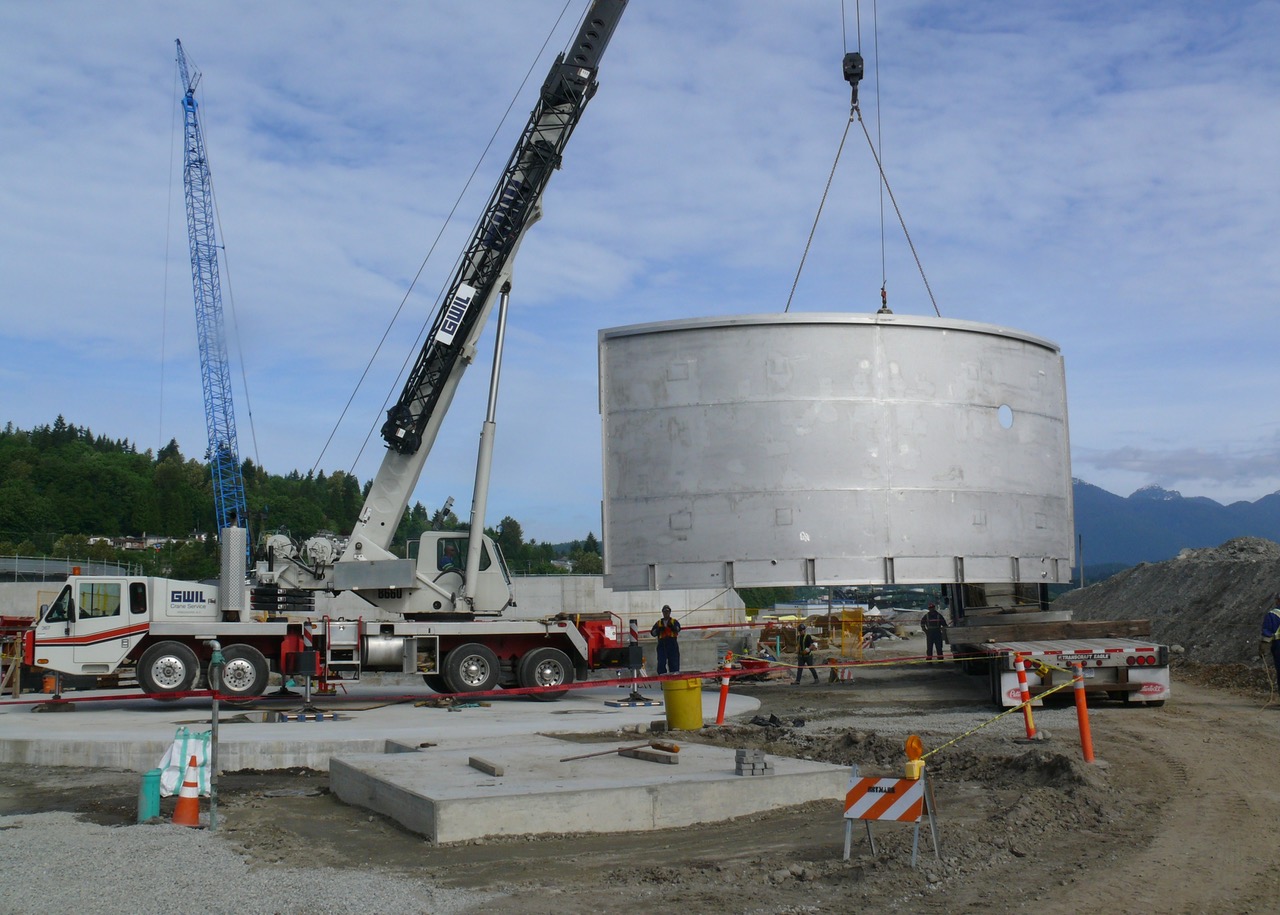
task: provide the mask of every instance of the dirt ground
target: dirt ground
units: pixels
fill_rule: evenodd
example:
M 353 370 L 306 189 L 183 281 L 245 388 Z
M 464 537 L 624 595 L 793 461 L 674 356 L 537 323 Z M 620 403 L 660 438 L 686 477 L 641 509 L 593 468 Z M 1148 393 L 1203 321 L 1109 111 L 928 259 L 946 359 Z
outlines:
M 1231 668 L 1180 668 L 1175 678 L 1175 697 L 1161 709 L 1102 703 L 1091 712 L 1099 765 L 1084 764 L 1076 733 L 1055 733 L 1048 742 L 1028 744 L 980 731 L 929 759 L 937 795 L 942 858 L 935 860 L 926 829 L 921 832 L 921 867 L 910 868 L 910 826 L 876 826 L 879 855 L 872 855 L 858 823 L 851 862 L 842 862 L 842 822 L 838 804 L 816 804 L 705 826 L 647 833 L 567 834 L 551 838 L 506 838 L 435 847 L 389 821 L 343 804 L 328 794 L 326 774 L 306 771 L 225 774 L 219 780 L 220 833 L 256 867 L 352 868 L 423 877 L 441 886 L 503 893 L 475 908 L 488 912 L 580 914 L 678 904 L 691 912 L 846 912 L 871 905 L 878 911 L 1029 911 L 1044 915 L 1097 910 L 1178 913 L 1275 911 L 1274 840 L 1280 805 L 1272 769 L 1280 753 L 1280 712 L 1272 706 L 1259 669 L 1241 664 Z M 903 740 L 839 722 L 869 705 L 868 685 L 766 683 L 736 687 L 760 696 L 762 717 L 777 716 L 783 726 L 740 725 L 679 736 L 862 767 L 865 774 L 901 772 Z M 71 810 L 104 825 L 129 825 L 136 816 L 138 778 L 135 773 L 14 767 L 0 770 L 0 814 Z M 929 679 L 937 689 L 895 710 L 934 723 L 951 712 L 972 714 L 981 690 L 951 665 L 908 674 Z M 943 735 L 920 731 L 927 747 L 939 746 Z

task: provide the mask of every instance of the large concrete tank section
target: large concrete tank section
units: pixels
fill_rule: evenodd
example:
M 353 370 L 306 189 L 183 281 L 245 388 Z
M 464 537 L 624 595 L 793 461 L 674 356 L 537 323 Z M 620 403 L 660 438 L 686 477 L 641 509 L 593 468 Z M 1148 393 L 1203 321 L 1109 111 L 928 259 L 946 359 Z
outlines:
M 1073 527 L 1064 363 L 1056 345 L 1015 330 L 971 322 L 895 315 L 801 313 L 693 319 L 607 329 L 600 332 L 600 390 L 604 448 L 603 538 L 606 586 L 619 591 L 745 586 L 974 582 L 1069 582 L 1073 556 Z

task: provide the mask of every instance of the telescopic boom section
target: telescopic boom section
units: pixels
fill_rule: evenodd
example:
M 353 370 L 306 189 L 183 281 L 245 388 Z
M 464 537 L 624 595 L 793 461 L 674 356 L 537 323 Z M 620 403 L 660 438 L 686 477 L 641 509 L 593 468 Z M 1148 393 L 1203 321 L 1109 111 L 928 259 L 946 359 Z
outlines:
M 247 526 L 246 501 L 236 433 L 220 286 L 217 246 L 215 234 L 211 178 L 194 95 L 201 74 L 189 66 L 180 41 L 175 41 L 184 95 L 182 102 L 184 118 L 184 185 L 204 403 L 208 436 L 208 457 L 212 470 L 217 529 Z
M 514 255 L 527 228 L 538 218 L 540 200 L 553 171 L 560 166 L 564 148 L 598 86 L 596 77 L 599 61 L 626 6 L 626 0 L 594 0 L 570 49 L 557 57 L 543 85 L 538 102 L 472 236 L 397 403 L 389 410 L 381 431 L 389 450 L 371 488 L 347 553 L 368 554 L 369 548 L 388 548 L 464 370 L 474 356 L 475 345 L 500 290 L 510 276 Z

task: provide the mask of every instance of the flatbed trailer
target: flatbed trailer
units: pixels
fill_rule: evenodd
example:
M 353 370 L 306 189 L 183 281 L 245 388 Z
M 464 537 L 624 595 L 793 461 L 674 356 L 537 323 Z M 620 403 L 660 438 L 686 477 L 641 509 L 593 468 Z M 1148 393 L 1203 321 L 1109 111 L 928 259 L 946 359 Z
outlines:
M 1022 701 L 1015 663 L 1019 656 L 1023 658 L 1029 692 L 1033 699 L 1073 679 L 1073 664 L 1081 664 L 1086 693 L 1094 697 L 1103 696 L 1125 702 L 1161 706 L 1171 694 L 1167 647 L 1145 640 L 1125 638 L 1077 638 L 1000 641 L 965 641 L 964 636 L 957 632 L 952 634 L 952 651 L 972 673 L 987 673 L 992 701 L 997 707 L 1015 707 Z

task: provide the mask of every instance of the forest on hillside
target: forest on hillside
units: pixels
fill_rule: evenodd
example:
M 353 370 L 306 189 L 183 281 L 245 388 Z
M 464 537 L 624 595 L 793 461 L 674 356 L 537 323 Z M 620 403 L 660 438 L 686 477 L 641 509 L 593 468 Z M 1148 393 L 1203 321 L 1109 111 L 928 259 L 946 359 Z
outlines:
M 9 422 L 0 433 L 0 554 L 114 560 L 141 565 L 147 573 L 194 579 L 218 574 L 218 557 L 213 530 L 215 518 L 212 478 L 208 462 L 184 456 L 174 439 L 157 453 L 142 451 L 126 439 L 114 439 L 68 423 L 60 415 L 53 424 L 22 431 Z M 350 531 L 370 485 L 345 472 L 274 475 L 246 459 L 242 467 L 252 535 L 280 532 L 300 541 L 322 530 L 343 535 Z M 593 533 L 568 545 L 525 541 L 521 523 L 508 516 L 487 531 L 501 547 L 514 573 L 549 574 L 567 571 L 551 562 L 562 557 L 572 560 L 577 573 L 599 573 L 602 567 L 599 542 Z M 446 530 L 467 527 L 450 511 L 433 511 L 419 501 L 406 510 L 392 548 L 403 556 L 407 545 L 435 524 Z M 169 539 L 165 549 L 145 552 L 120 550 L 96 538 L 141 538 L 147 536 Z

